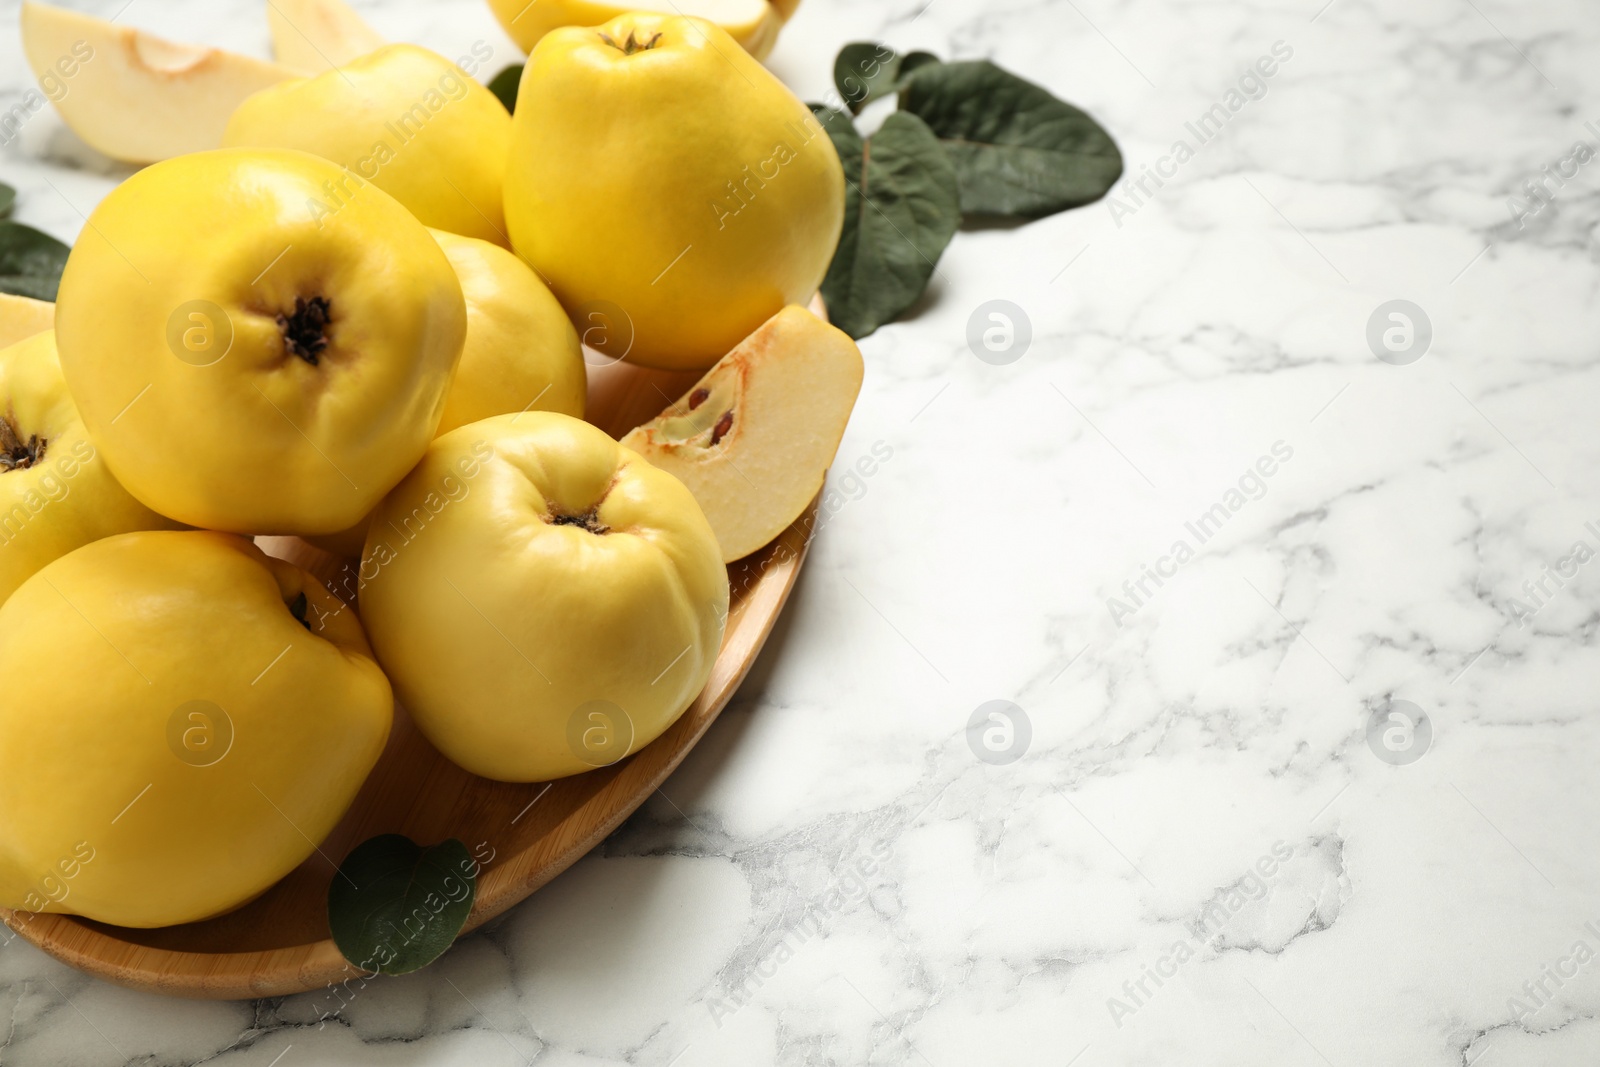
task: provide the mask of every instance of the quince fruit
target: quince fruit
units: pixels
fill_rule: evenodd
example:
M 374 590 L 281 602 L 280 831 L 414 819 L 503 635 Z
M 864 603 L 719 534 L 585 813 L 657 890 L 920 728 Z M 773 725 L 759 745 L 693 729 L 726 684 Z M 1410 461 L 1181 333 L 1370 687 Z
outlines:
M 301 152 L 227 149 L 172 159 L 138 172 L 108 195 L 90 217 L 61 278 L 56 330 L 62 369 L 95 446 L 120 482 L 149 508 L 189 525 L 241 533 L 330 533 L 353 526 L 413 467 L 435 433 L 465 334 L 466 311 L 460 285 L 439 243 L 400 204 L 379 189 L 365 189 L 330 216 L 315 219 L 306 204 L 342 175 L 336 165 Z
M 770 542 L 801 515 L 822 486 L 843 435 L 864 376 L 861 353 L 849 336 L 802 308 L 793 305 L 783 310 L 725 357 L 662 416 L 628 433 L 620 443 L 688 485 L 715 532 L 726 562 L 740 559 Z
M 19 341 L 51 329 L 54 321 L 54 303 L 38 300 L 23 296 L 0 293 L 0 347 L 7 347 Z
M 314 77 L 290 81 L 259 92 L 241 103 L 226 126 L 224 146 L 299 149 L 335 162 L 346 171 L 316 198 L 318 217 L 336 213 L 369 183 L 396 198 L 427 226 L 507 244 L 502 205 L 502 185 L 511 133 L 511 117 L 494 95 L 444 57 L 412 44 L 389 45 Z
M 0 604 L 41 567 L 81 546 L 111 535 L 132 531 L 176 528 L 176 524 L 141 505 L 116 481 L 91 442 L 65 385 L 57 357 L 53 331 L 48 330 L 0 351 Z
M 840 236 L 844 209 L 844 175 L 832 143 L 809 109 L 757 61 L 734 48 L 724 31 L 702 19 L 640 15 L 624 15 L 601 27 L 555 29 L 540 42 L 524 69 L 516 115 L 506 182 L 506 218 L 515 250 L 544 277 L 575 321 L 587 322 L 596 309 L 606 309 L 628 339 L 605 350 L 646 367 L 702 371 L 787 304 L 809 301 L 826 273 Z
M 531 53 L 543 37 L 553 30 L 567 26 L 587 27 L 600 25 L 632 11 L 697 16 L 715 24 L 756 59 L 764 59 L 771 51 L 786 16 L 779 8 L 787 5 L 791 10 L 800 0 L 787 0 L 781 5 L 762 0 L 637 0 L 620 3 L 591 0 L 540 0 L 536 5 L 520 0 L 489 0 L 490 6 L 502 26 L 524 52 Z
M 0 704 L 0 906 L 73 914 L 124 927 L 154 927 L 201 920 L 241 906 L 298 866 L 339 821 L 384 748 L 393 715 L 392 694 L 354 616 L 310 575 L 233 535 L 192 531 L 130 533 L 94 542 L 46 566 L 0 607 L 0 689 L 8 698 Z
M 582 418 L 585 404 L 586 368 L 578 334 L 559 303 L 530 267 L 510 251 L 485 241 L 434 231 L 460 282 L 466 300 L 467 316 L 466 340 L 458 368 L 448 392 L 438 435 L 491 416 L 531 410 L 551 411 Z
M 705 684 L 720 648 L 730 589 L 714 534 L 686 487 L 587 423 L 556 413 L 534 412 L 486 419 L 445 434 L 385 501 L 373 520 L 361 569 L 360 608 L 372 641 L 401 701 L 430 741 L 446 756 L 472 773 L 502 781 L 546 781 L 610 763 L 654 740 L 689 706 Z
M 132 163 L 148 163 L 218 147 L 230 115 L 243 100 L 262 89 L 298 75 L 292 68 L 214 48 L 173 42 L 139 30 L 29 0 L 23 0 L 20 33 L 27 60 L 67 125 L 89 146 L 114 159 Z

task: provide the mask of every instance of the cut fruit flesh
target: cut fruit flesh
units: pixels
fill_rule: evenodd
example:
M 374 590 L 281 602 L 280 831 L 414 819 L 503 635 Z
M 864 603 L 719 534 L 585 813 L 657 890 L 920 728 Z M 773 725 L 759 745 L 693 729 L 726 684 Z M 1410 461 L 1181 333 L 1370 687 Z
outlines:
M 695 495 L 717 535 L 726 562 L 737 560 L 769 543 L 802 513 L 821 487 L 844 432 L 864 375 L 860 351 L 848 336 L 798 306 L 782 310 L 713 367 L 693 388 L 659 417 L 624 436 L 622 444 L 683 481 Z
M 300 74 L 291 68 L 214 48 L 172 42 L 141 31 L 63 9 L 25 0 L 21 17 L 22 45 L 36 77 L 59 80 L 69 88 L 54 102 L 65 123 L 91 147 L 112 158 L 130 163 L 148 163 L 219 146 L 228 118 L 240 102 L 259 90 Z
M 16 295 L 0 293 L 0 349 L 4 349 L 19 341 L 53 328 L 55 307 L 53 303 Z
M 387 42 L 342 0 L 270 0 L 267 11 L 275 58 L 279 63 L 310 75 L 319 74 L 384 46 Z

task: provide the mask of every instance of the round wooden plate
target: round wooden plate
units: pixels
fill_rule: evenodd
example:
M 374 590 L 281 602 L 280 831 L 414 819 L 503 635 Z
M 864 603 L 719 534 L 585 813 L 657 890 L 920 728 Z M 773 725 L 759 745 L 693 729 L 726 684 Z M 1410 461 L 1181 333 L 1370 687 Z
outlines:
M 729 701 L 768 637 L 804 562 L 818 502 L 805 513 L 768 548 L 729 567 L 732 596 L 723 644 L 706 687 L 687 711 L 656 741 L 614 765 L 550 783 L 507 784 L 476 777 L 450 763 L 427 742 L 400 707 L 387 748 L 346 817 L 306 862 L 244 908 L 205 922 L 148 930 L 116 927 L 73 916 L 0 910 L 4 923 L 55 958 L 111 982 L 148 991 L 195 998 L 230 999 L 279 996 L 315 990 L 361 976 L 329 938 L 326 891 L 339 863 L 357 844 L 379 833 L 403 833 L 423 845 L 458 837 L 484 864 L 465 934 L 528 897 L 601 841 L 662 784 Z M 682 395 L 700 375 L 649 371 L 625 364 L 591 365 L 588 419 L 616 436 L 649 419 Z M 331 581 L 349 564 L 294 539 L 270 538 L 262 546 Z

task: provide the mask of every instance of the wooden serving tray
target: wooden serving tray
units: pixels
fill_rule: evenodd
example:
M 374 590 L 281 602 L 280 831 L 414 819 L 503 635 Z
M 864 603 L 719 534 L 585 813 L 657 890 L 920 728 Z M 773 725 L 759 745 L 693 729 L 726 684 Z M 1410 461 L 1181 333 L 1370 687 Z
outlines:
M 309 991 L 359 977 L 360 972 L 344 960 L 328 934 L 327 890 L 339 862 L 359 843 L 377 834 L 399 832 L 424 845 L 458 837 L 484 864 L 465 934 L 522 901 L 598 844 L 663 783 L 726 705 L 763 647 L 804 563 L 818 500 L 768 548 L 730 566 L 731 604 L 723 644 L 705 689 L 679 720 L 654 742 L 617 764 L 551 783 L 505 784 L 477 777 L 453 765 L 431 746 L 399 706 L 387 748 L 344 820 L 308 860 L 253 902 L 224 916 L 198 923 L 147 930 L 116 927 L 74 916 L 0 910 L 0 920 L 53 957 L 103 979 L 138 989 L 191 998 L 232 999 L 279 996 Z M 588 419 L 616 436 L 655 416 L 688 389 L 700 375 L 649 371 L 621 363 L 590 367 Z M 292 538 L 263 538 L 264 549 L 300 564 L 326 582 L 349 564 Z

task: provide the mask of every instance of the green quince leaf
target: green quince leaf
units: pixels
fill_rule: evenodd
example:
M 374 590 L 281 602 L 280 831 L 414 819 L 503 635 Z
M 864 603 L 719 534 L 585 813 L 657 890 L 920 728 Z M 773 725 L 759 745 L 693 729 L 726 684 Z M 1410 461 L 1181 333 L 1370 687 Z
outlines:
M 69 246 L 34 228 L 9 220 L 0 220 L 0 292 L 49 301 L 55 301 L 61 274 L 70 251 Z
M 966 213 L 1038 218 L 1100 199 L 1122 175 L 1123 161 L 1115 142 L 1093 118 L 1045 90 L 984 60 L 920 66 L 906 79 L 900 90 L 900 108 L 922 117 L 946 148 L 960 181 L 962 210 Z
M 329 887 L 328 909 L 331 932 L 338 949 L 349 962 L 366 972 L 396 975 L 415 971 L 439 957 L 452 945 L 465 924 L 475 901 L 478 865 L 462 842 L 453 838 L 425 849 L 401 834 L 385 834 L 364 841 L 347 856 Z
M 840 155 L 846 178 L 846 203 L 841 241 L 821 287 L 831 321 L 854 339 L 866 336 L 910 307 L 921 295 L 960 222 L 960 200 L 956 172 L 937 139 L 922 119 L 904 112 L 893 113 L 870 139 L 862 139 L 847 114 L 822 105 L 811 105 Z

